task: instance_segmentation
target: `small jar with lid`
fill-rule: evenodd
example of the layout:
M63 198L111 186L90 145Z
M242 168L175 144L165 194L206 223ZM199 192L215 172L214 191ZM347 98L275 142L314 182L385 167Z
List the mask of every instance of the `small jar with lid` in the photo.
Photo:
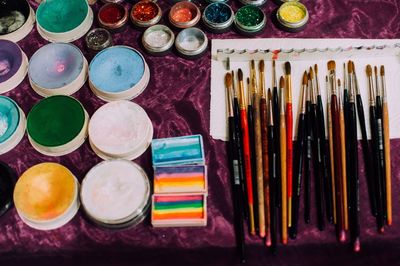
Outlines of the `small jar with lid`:
M105 29L101 28L96 28L88 32L85 38L86 44L92 54L94 54L100 51L113 45L112 38L110 32Z
M233 23L234 17L234 13L230 6L224 3L212 3L206 7L203 13L202 18L204 24L209 31L215 33L221 33L229 31Z
M118 31L122 29L126 24L128 20L128 10L122 5L118 3L108 3L101 7L98 13L98 19L100 26L108 30L113 31Z
M171 9L169 13L169 20L172 25L177 28L185 28L194 27L199 21L201 17L201 12L197 6L193 3L189 1L183 1L177 3L171 7Z
M183 30L177 35L175 42L175 46L180 55L184 58L189 59L196 59L202 56L206 52L208 45L208 39L205 33L200 29L195 27L191 27Z
M247 5L242 7L236 12L235 16L234 21L236 28L240 34L247 36L255 36L263 32L265 28L266 22L266 17L263 11L259 7L251 5Z
M305 28L309 19L309 14L307 8L302 3L298 2L286 2L280 6L276 13L276 18L277 26L281 29L288 32L293 32L293 33L301 31Z
M160 20L162 16L162 11L158 4L152 1L148 0L142 0L135 4L132 8L130 15L131 20L134 25L141 28L148 27L157 24Z
M142 42L143 46L148 53L157 56L161 56L167 54L171 49L174 44L175 36L172 30L164 25L158 24L148 28L144 33L142 38Z

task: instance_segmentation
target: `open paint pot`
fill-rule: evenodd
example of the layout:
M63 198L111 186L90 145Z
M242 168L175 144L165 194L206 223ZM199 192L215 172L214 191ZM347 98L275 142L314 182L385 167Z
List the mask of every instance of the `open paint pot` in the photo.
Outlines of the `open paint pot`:
M0 96L0 154L3 154L11 150L19 144L23 137L25 133L26 125L26 120L24 112L19 107L13 100L9 98L4 96Z
M127 46L114 46L103 50L96 55L91 62L89 68L89 85L94 94L105 101L124 100L133 99L142 93L147 86L150 79L150 70L143 56L136 50Z
M276 18L277 26L281 29L288 32L293 32L293 33L301 31L305 28L309 19L309 14L307 8L303 4L299 2L292 1L284 3L280 6L276 13Z
M110 161L103 161L92 168L83 179L80 194L83 208L89 220L99 226L111 229L121 229L136 225L142 221L146 216L149 210L150 202L150 184L147 176L143 169L138 165L130 161L124 160L112 160Z
M236 12L234 22L237 29L240 34L247 36L254 36L260 34L265 29L266 21L266 17L263 11L259 7L252 5L247 5L242 7Z
M111 35L109 31L105 29L101 28L96 28L90 31L89 31L85 38L86 44L88 48L89 48L91 52L96 53L113 45L113 43Z
M234 13L230 6L224 3L213 3L208 5L204 11L202 17L204 25L206 26L208 30L214 33L221 33L229 31L234 19Z
M198 58L204 54L207 49L208 43L208 38L204 32L197 28L193 27L194 28L188 28L181 31L177 36L175 42L175 46L177 50L181 55L183 57L189 59L194 59Z
M27 0L2 0L0 3L0 39L4 39L16 42L26 37L30 33L33 28L35 20L35 14L33 10L30 6Z
M45 39L51 42L72 42L80 38L86 34L92 26L93 20L93 13L86 0L47 0L42 2L37 9L37 29L40 35Z
M0 40L0 93L4 93L9 91L15 88L22 82L26 75L28 71L28 59L26 55L17 44L11 41L5 40Z
M128 10L122 5L118 3L108 3L100 8L100 9L97 16L100 26L108 30L113 31L117 31L123 28L126 24L128 20Z
M50 43L37 50L30 60L28 73L31 86L38 94L44 97L55 95L71 95L80 89L86 81L88 74L88 63L87 61L79 49L75 45L67 43Z
M131 160L135 159L144 153L151 143L153 135L153 127L150 119L143 108L132 102L124 100L125 101L117 101L106 104L99 108L93 115L89 124L89 141L92 148L97 155L104 159L116 159L121 158Z
M51 96L42 100L35 105L29 113L27 119L27 130L30 143L37 151L45 155L52 156L60 156L68 154L79 148L84 142L87 135L87 128L89 117L81 103L72 97L60 95Z
M194 27L199 21L201 17L201 12L197 6L193 3L188 1L183 1L177 3L171 7L171 9L169 13L169 20L171 24L177 28L185 28Z
M76 214L79 208L79 183L72 173L65 167L56 163L41 163L30 168L23 173L16 183L14 193L14 202L18 214L23 222L34 229L43 230L52 230L61 227L70 221Z
M157 24L160 20L162 16L162 12L161 9L158 4L152 1L148 0L142 0L144 1L140 1L134 5L131 11L130 16L132 22L135 26L140 27L148 27Z
M148 28L144 33L142 37L142 43L147 52L153 55L164 55L169 52L174 44L175 36L172 30L164 25L158 24Z
M8 165L3 162L0 161L0 217L2 216L12 207L13 203L13 194L15 185L17 178L15 173L13 169L11 169Z
M240 0L238 1L244 5L262 6L263 5L268 1L266 0Z

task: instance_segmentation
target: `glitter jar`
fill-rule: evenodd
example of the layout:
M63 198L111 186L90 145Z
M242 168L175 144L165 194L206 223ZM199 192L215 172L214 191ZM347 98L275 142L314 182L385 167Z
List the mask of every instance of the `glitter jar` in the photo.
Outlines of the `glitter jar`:
M169 20L172 25L178 28L187 28L195 26L199 21L201 16L201 12L197 6L193 3L188 1L183 1L177 3L173 5L169 13Z
M266 0L240 0L238 1L244 5L262 6L263 5L268 1Z
M112 38L110 32L105 29L101 28L95 28L88 33L85 38L86 44L89 49L93 52L95 53L109 47L113 45Z
M166 26L158 24L150 27L144 32L142 39L142 43L147 52L154 55L164 55L169 52L174 43L175 37L173 31Z
M277 26L281 29L285 31L292 32L299 32L305 28L309 18L309 14L307 9L304 5L299 2L288 2L281 5L277 11L276 15L278 25Z
M162 12L160 7L159 6L159 5L152 1L146 0L142 0L144 1L140 1L133 6L130 15L131 20L134 25L140 27L148 27L157 24L160 20L162 16Z
M175 42L175 46L177 50L181 55L183 57L189 59L195 59L200 57L207 49L208 43L208 39L205 33L198 28L192 27L193 28L188 28L181 31L177 36Z
M127 23L128 19L128 12L126 8L120 4L116 3L109 3L101 7L98 13L98 19L100 26L108 30L114 31L120 29Z
M260 34L264 30L266 23L266 17L262 10L258 7L251 5L247 5L242 7L236 12L234 20L235 25L239 33L248 36L254 36Z
M230 6L224 3L212 3L206 7L203 13L202 18L204 24L208 30L214 33L221 33L229 31L234 19L234 15L233 11Z

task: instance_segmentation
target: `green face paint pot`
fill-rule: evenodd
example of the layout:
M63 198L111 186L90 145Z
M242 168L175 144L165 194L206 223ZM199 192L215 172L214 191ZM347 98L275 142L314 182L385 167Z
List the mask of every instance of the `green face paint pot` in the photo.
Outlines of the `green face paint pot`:
M51 96L42 100L34 106L28 115L27 120L27 128L29 140L32 146L40 153L50 156L61 156L70 153L80 147L83 143L87 135L88 115L80 102L70 96L57 95Z
M37 10L37 28L40 35L45 39L51 42L71 42L80 38L88 32L93 22L93 13L86 0L70 0L66 1L62 0L44 0L39 6Z
M234 21L236 28L240 34L247 36L254 36L260 34L264 30L266 23L266 17L263 11L259 8L255 6L251 5L247 5L242 7L236 12Z

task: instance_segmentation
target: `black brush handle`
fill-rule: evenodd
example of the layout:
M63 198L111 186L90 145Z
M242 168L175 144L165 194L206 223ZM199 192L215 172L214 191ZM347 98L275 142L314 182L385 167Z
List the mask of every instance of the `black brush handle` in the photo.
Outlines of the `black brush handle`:
M304 198L304 219L306 223L310 223L311 197L311 176L312 142L312 127L313 127L312 123L311 106L311 102L307 100L306 105L306 112L305 121L306 127L305 132L306 144L305 142L306 147L304 167L305 167L304 174L304 183L305 187Z
M270 215L271 237L271 248L272 252L276 252L277 242L277 237L278 215L276 211L277 207L277 203L276 199L277 189L276 183L277 183L277 159L275 137L274 126L269 125L268 128L268 149L269 169L270 179L269 177L270 187Z
M368 142L367 134L365 117L362 99L360 94L357 94L356 97L357 110L362 138L362 142L361 140L362 145L363 155L364 162L366 175L368 190L370 204L371 212L373 216L377 216L377 208L375 188L374 179L374 173L375 171L372 162L371 154Z
M280 207L281 205L281 185L280 164L280 151L279 147L280 139L280 127L279 129L280 121L279 100L277 87L273 87L273 108L274 130L274 138L277 144L275 148L276 148L275 152L277 157L277 162L276 177L277 175L276 189L277 193L276 194L277 199L276 197L277 206Z
M251 159L251 165L252 173L254 173L252 177L253 197L254 223L256 231L257 233L259 231L258 206L258 199L256 191L257 191L257 178L255 172L256 174L256 154L255 149L256 151L255 142L254 121L253 113L253 109L252 105L248 105L247 113L248 119L249 136L250 140Z
M387 214L386 205L386 190L385 169L385 162L384 151L383 122L383 108L380 96L376 96L376 112L378 125L378 129L379 151L379 165L381 173L381 186L380 188L382 192L383 202L383 210L384 218L386 221L386 212Z

